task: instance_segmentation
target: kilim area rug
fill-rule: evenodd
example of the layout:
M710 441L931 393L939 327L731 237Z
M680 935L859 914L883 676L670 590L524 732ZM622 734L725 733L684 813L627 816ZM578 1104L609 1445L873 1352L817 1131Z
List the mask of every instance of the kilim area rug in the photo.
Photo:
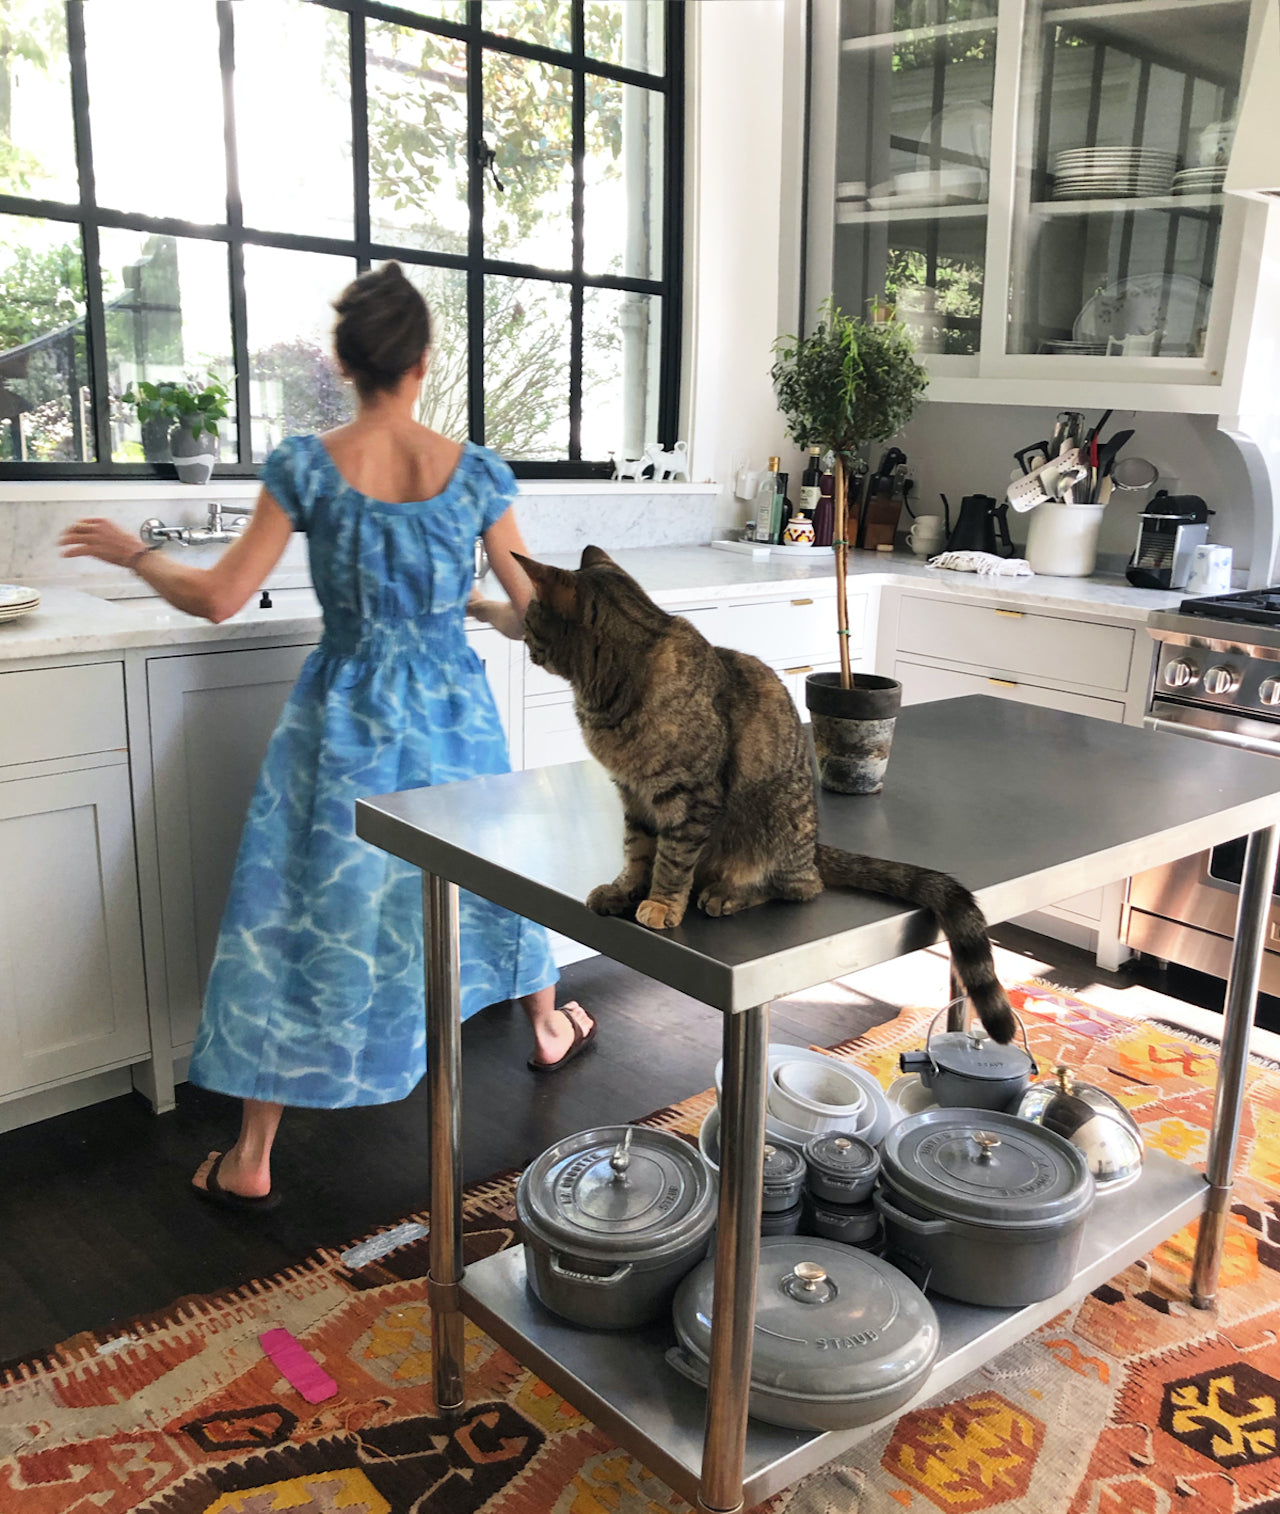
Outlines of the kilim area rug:
M468 1326L469 1408L457 1422L440 1419L432 1403L425 1242L416 1241L353 1271L332 1251L228 1295L185 1300L111 1338L80 1336L0 1379L0 1512L11 1514L662 1514L688 1506L480 1332ZM1196 1312L1185 1303L1194 1233L1185 1231L934 1402L907 1414L831 1465L759 1507L768 1514L922 1514L993 1510L1003 1514L1209 1514L1239 1510L1280 1514L1280 1066L1255 1062L1249 1072L1242 1159L1218 1312ZM1211 1115L1215 1048L1161 1025L1131 1021L1039 984L1014 992L1041 1064L1064 1060L1119 1095L1142 1125L1149 1146L1200 1164ZM308 1406L260 1351L258 1333L279 1324L296 1334L339 1382L337 1397ZM465 1208L469 1259L513 1244L512 1174L471 1190ZM920 1044L930 1011L916 1010L838 1049L891 1082L900 1048ZM645 1122L692 1136L712 1101L708 1093Z

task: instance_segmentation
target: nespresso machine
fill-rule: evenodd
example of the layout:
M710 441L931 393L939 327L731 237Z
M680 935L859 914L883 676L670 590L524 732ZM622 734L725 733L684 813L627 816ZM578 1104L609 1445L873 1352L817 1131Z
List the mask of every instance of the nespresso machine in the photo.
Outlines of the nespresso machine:
M1156 589L1175 589L1185 587L1191 572L1195 547L1206 543L1208 536L1208 517L1213 513L1202 498L1192 495L1172 496L1162 489L1139 518L1139 534L1134 554L1126 570L1127 580L1136 587Z

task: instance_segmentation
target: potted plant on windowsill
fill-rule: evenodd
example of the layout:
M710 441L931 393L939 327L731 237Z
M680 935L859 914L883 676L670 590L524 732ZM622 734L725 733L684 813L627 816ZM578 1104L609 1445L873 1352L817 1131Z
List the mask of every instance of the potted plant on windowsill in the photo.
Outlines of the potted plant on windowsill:
M770 377L790 436L801 449L817 446L835 456L835 520L834 533L840 673L808 675L805 701L811 714L823 786L841 792L879 792L901 688L892 680L851 674L847 593L848 512L846 471L855 468L859 448L898 433L913 414L929 381L903 325L893 322L871 324L845 314L830 296L820 308L818 323L807 336L779 338Z
M167 427L170 453L181 481L196 484L207 484L218 456L219 444L218 422L228 416L229 391L220 379L210 373L205 380L163 381L156 383L140 381L122 396L122 403L134 406L144 429L158 425Z

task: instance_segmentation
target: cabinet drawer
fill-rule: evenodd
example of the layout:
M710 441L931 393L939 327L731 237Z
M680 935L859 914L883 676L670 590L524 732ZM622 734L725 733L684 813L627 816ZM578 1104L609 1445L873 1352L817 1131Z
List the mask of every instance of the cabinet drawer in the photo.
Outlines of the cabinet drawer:
M126 749L127 739L121 665L111 663L0 673L0 766Z
M816 657L828 657L837 646L834 598L817 598L798 592L793 599L736 603L685 612L685 617L715 645L751 654L771 663L811 661ZM849 598L850 648L857 651L864 643L867 596L855 595Z
M1102 625L1034 614L903 595L900 607L896 650L1046 679L1124 692L1127 688L1135 633L1132 628Z
M567 681L534 664L526 655L526 663L524 685L524 690L526 697L554 694L569 696L570 687Z
M963 695L986 694L1047 708L1088 715L1118 723L1124 721L1124 703L1030 683L998 679L899 659L895 664L893 676L903 685L903 705L934 701Z
M533 768L583 760L589 756L570 698L525 703L524 712L524 768Z

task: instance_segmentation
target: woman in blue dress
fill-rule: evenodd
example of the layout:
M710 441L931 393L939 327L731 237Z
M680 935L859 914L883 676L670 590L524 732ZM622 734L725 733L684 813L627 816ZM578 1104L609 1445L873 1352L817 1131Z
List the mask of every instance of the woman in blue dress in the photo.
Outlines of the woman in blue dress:
M504 736L482 666L463 636L479 535L510 604L473 601L471 609L515 637L532 589L511 552L525 550L510 506L517 487L508 466L483 447L452 442L412 418L431 346L428 307L395 263L357 278L336 302L335 349L359 399L356 420L329 433L288 438L267 459L253 519L213 568L197 570L150 551L108 520L81 520L64 537L65 555L88 555L131 568L175 607L218 623L237 612L261 586L295 530L307 532L312 579L323 610L323 639L303 668L271 740L246 821L189 1073L194 1083L244 1100L240 1139L225 1153L212 1152L192 1180L201 1193L234 1209L274 1207L269 1155L286 1106L334 1108L400 1100L425 1073L421 873L354 836L356 798L510 770ZM556 971L543 929L465 892L460 901L462 1016L502 1000L519 999L534 1031L533 1069L557 1070L592 1042L596 1024L577 1003L555 1008Z

